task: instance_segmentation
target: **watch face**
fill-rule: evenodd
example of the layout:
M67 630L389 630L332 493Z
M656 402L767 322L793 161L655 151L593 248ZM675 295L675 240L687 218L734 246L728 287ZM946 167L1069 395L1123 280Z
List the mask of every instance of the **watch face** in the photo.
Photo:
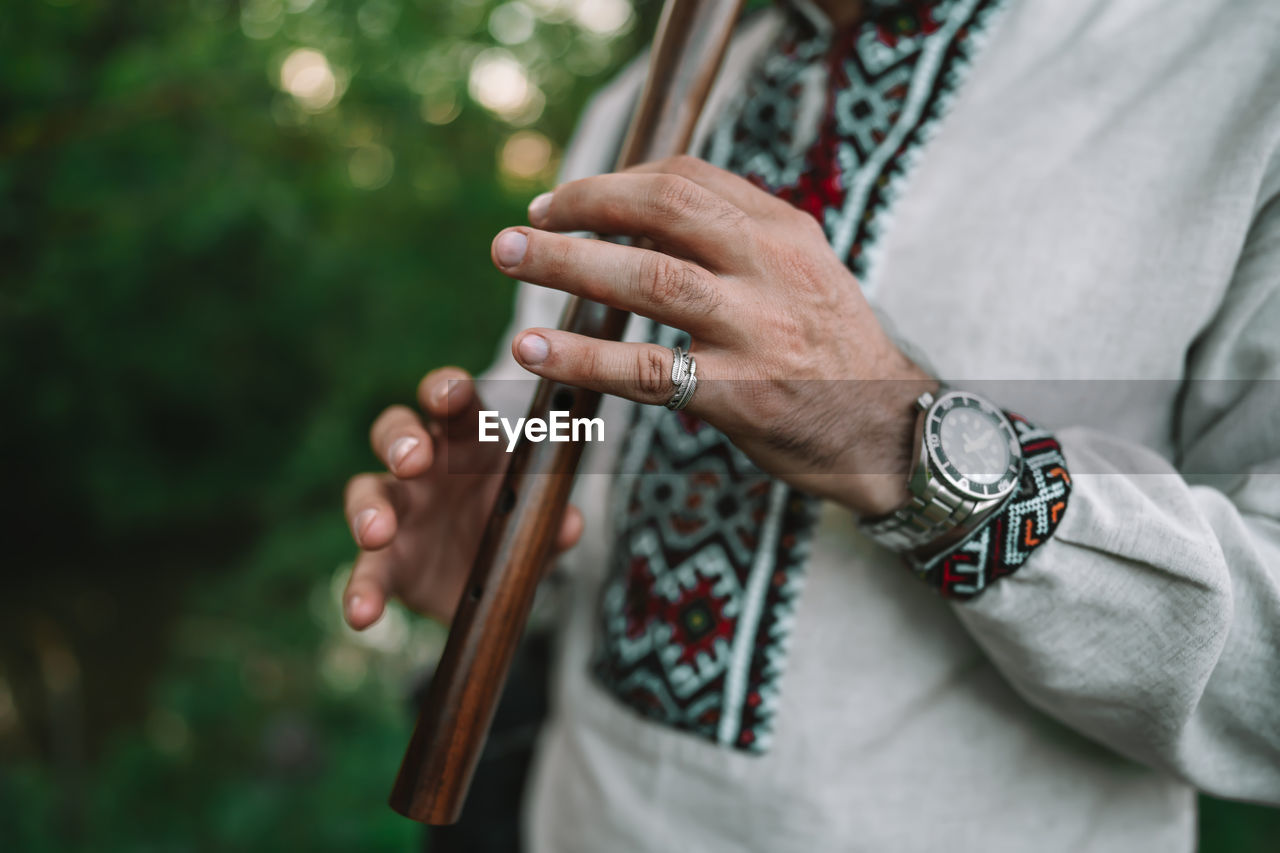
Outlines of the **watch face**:
M973 498L985 500L1003 496L1012 491L1021 469L1021 451L1015 434L1004 415L980 397L963 392L949 392L940 398L929 411L925 429L928 451L936 469L953 489Z

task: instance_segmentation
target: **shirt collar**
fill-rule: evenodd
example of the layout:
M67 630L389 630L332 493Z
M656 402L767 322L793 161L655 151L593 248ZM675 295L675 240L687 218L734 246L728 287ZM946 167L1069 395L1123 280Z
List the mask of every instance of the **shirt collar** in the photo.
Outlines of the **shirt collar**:
M831 35L832 25L825 11L812 0L775 0L785 13L804 22L820 36ZM863 0L867 18L875 18L913 7L923 7L936 6L940 0Z

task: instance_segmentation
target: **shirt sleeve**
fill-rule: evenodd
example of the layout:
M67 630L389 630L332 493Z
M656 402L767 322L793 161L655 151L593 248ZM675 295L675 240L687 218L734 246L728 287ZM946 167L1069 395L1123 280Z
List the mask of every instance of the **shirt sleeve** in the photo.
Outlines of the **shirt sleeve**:
M1074 482L1069 505L1054 535L1033 552L1022 567L969 602L954 605L959 617L1001 672L1029 703L1133 760L1171 772L1215 795L1280 804L1280 199L1260 207L1228 291L1211 324L1190 349L1176 425L1178 456L1171 461L1143 447L1088 429L1068 427L1055 430Z

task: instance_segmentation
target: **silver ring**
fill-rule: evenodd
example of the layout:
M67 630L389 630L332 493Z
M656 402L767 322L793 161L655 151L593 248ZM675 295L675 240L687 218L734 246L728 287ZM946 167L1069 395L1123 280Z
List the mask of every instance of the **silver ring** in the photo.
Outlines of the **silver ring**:
M671 380L673 384L679 386L683 381L688 369L688 360L682 348L680 347L673 347L673 361L671 375Z
M696 362L692 355L685 353L681 347L672 348L673 360L671 375L672 382L676 387L671 397L665 404L667 408L676 411L684 409L692 398L697 386Z

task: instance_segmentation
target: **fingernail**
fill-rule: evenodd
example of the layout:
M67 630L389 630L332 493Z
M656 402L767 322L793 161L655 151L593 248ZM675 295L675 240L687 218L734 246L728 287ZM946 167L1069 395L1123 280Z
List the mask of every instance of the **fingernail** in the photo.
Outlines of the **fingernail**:
M419 445L419 439L410 436L406 436L398 439L393 443L389 451L389 461L392 469L398 469L407 456Z
M354 617L362 600L360 595L352 595L347 602L347 611L350 616Z
M522 233L514 230L505 232L498 237L495 247L495 254L498 261L502 266L509 267L519 264L525 256L528 242L527 237Z
M456 402L466 379L448 379L433 389L430 396L431 404L435 409L447 409L450 402Z
M529 334L522 338L518 346L520 357L525 364L538 365L544 362L547 357L549 349L547 340L541 336L534 334Z
M542 220L548 212L553 194L552 192L545 192L534 198L529 205L528 210L528 216L531 223L536 224Z
M365 531L375 518L378 512L374 509L370 508L360 512L353 520L353 530L358 542L363 543Z

